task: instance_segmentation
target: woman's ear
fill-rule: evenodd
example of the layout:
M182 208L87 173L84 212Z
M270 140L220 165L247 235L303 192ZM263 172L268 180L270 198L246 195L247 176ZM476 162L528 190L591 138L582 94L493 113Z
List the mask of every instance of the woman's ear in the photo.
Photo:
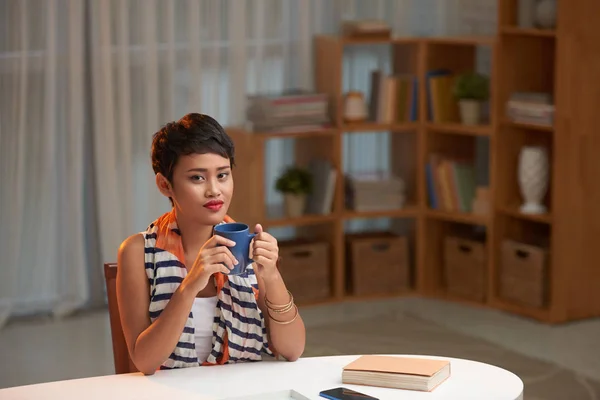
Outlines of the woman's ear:
M171 184L166 177L160 173L156 173L156 184L160 192L165 196L169 198L173 197L172 185Z

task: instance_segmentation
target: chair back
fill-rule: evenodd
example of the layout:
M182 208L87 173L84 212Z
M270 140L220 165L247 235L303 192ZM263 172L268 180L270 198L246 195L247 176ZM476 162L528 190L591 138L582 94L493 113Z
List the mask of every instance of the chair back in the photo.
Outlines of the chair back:
M106 263L104 266L104 272L108 302L109 314L112 340L114 361L115 373L120 374L134 372L138 371L131 359L122 329L116 294L116 287L117 267L117 263Z

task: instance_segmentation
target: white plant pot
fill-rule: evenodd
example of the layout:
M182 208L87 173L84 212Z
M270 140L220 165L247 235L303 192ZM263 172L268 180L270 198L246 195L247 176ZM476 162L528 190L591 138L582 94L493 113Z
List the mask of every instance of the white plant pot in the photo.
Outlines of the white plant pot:
M481 102L474 100L460 100L459 103L461 119L462 123L466 125L476 125L480 123L481 117Z
M302 216L304 213L306 201L306 195L284 194L284 203L286 215L291 218Z
M542 203L547 191L549 182L549 163L546 149L540 146L526 146L522 148L519 156L518 175L519 185L524 202L519 210L526 214L542 214L547 212L547 208Z

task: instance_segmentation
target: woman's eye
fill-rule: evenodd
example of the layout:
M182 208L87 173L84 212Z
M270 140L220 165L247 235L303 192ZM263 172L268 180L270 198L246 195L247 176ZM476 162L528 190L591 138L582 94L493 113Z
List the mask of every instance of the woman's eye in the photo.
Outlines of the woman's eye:
M230 174L228 173L220 173L218 176L219 179L224 179Z
M199 175L195 175L190 177L190 179L193 181L199 181L205 179L201 176Z

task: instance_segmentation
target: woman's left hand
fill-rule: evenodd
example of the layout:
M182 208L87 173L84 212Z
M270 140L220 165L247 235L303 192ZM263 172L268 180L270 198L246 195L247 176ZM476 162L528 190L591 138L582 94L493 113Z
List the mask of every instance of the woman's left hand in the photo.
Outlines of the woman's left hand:
M277 267L277 263L279 256L278 242L273 236L263 230L261 225L257 224L254 231L256 235L253 240L250 251L250 255L257 267L255 271L259 276L266 280L279 276L279 272Z

